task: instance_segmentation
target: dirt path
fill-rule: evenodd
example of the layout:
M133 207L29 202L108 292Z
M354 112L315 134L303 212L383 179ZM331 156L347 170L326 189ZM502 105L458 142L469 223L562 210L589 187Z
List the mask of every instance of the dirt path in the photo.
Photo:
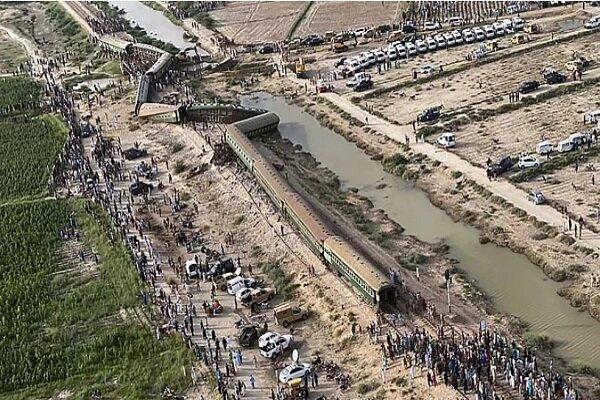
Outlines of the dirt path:
M526 199L526 193L506 181L490 181L487 177L486 171L482 168L477 167L453 153L439 149L429 143L416 143L415 135L409 126L397 126L365 111L355 105L348 99L334 93L323 93L322 96L348 113L355 118L368 123L369 127L384 135L398 143L405 143L405 138L409 138L411 148L416 152L427 156L432 159L440 162L454 171L459 171L466 177L474 181L494 194L502 198L536 218L562 230L565 225L565 218L559 211L547 205L536 205ZM600 236L584 228L582 238L577 240L578 244L597 250L600 246Z
M19 43L25 50L28 55L33 58L36 59L40 53L39 48L32 42L26 38L22 36L13 30L5 26L0 25L0 29L6 32L10 38Z

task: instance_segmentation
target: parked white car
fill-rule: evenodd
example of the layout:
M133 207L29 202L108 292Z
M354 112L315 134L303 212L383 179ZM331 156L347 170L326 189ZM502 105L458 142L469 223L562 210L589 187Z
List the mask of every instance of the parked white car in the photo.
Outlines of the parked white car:
M443 147L444 148L450 148L455 147L456 143L455 135L453 133L449 132L445 132L437 139L437 143Z
M465 22L463 18L459 17L452 17L447 20L447 21L449 25L454 27L463 25Z
M298 364L293 364L286 367L280 372L279 377L279 381L282 383L286 383L293 379L300 378L304 377L307 373L309 373L311 369L311 365L306 363L296 363Z
M512 28L516 31L525 29L524 28L525 22L522 18L518 17L514 17L513 19L512 17Z
M463 38L461 32L457 30L455 30L451 32L451 33L454 38L455 44L457 44L458 45L463 43Z
M235 295L236 299L240 302L250 297L251 294L253 289L251 288L243 288L239 290L235 293Z
M496 32L493 26L488 25L483 27L483 30L485 34L485 37L489 39L493 38L496 36Z
M588 29L592 29L599 28L600 26L600 16L595 16L591 18L584 24L584 27Z
M429 52L430 51L435 51L437 48L436 40L431 37L427 37L425 40L427 44Z
M501 36L505 34L504 28L504 24L500 22L494 22L492 26L495 32L496 36Z
M452 46L456 44L454 37L451 33L447 32L443 34L443 36L447 44L447 46Z
M186 261L185 266L186 271L189 277L192 278L199 277L199 268L197 264L194 259L191 259Z
M539 167L540 164L538 160L535 156L531 155L525 155L519 157L518 166L521 169L529 168L534 167Z
M260 352L261 356L268 358L274 358L281 354L290 347L293 341L293 335L279 335L270 341L264 346L260 348Z
M398 55L398 59L401 59L406 58L408 53L406 47L403 45L399 45L395 47Z
M428 50L428 46L425 41L420 40L416 40L415 43L415 45L419 53L426 53Z
M537 144L536 148L536 152L541 155L545 155L550 153L554 150L554 146L551 142L546 140L541 142Z
M472 30L468 29L466 29L462 31L462 35L466 43L471 43L475 41L476 39L475 35Z
M557 146L557 151L560 153L564 153L572 151L574 147L573 143L569 140L571 139L566 139L561 141L560 141Z
M419 71L420 74L427 74L425 75L433 74L436 70L434 66L430 65L425 65L420 68Z
M227 281L227 291L230 295L234 295L240 290L246 288L252 288L256 283L256 279L249 277L243 277L239 276Z
M279 337L281 336L279 333L275 332L267 332L265 333L259 337L258 342L259 348L263 348L267 346L270 343L274 341Z
M436 42L436 44L438 49L445 48L446 46L446 42L443 36L441 35L437 35L433 37Z
M406 44L405 42L405 47L408 54L412 56L417 54L417 49L415 45L413 43L407 42Z
M440 23L431 21L426 21L424 24L424 28L422 28L426 31L430 31L440 29L441 27Z
M477 41L481 41L485 40L486 36L485 31L482 29L478 27L473 28L473 32Z

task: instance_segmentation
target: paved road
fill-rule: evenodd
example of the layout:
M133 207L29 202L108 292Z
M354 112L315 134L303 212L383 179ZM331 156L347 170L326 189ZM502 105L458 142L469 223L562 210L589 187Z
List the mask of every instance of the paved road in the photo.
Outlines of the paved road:
M411 126L397 126L363 110L348 99L335 93L323 93L319 94L360 121L366 122L368 117L368 124L370 128L387 137L399 143L404 143L407 136L413 151L426 155L431 159L436 160L453 170L462 172L465 177L474 181L494 194L502 198L540 220L560 229L564 228L565 222L562 213L547 205L536 205L528 201L524 192L506 181L489 181L483 168L477 167L453 153L435 147L429 143L417 143ZM582 239L578 239L579 244L595 249L600 248L600 236L584 228Z

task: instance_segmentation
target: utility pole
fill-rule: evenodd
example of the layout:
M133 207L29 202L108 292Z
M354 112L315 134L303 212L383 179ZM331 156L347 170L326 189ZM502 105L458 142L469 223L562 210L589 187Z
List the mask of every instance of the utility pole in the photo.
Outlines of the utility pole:
M450 284L451 280L449 279L446 281L447 285L447 298L448 310L448 314L451 314L451 308L450 291Z

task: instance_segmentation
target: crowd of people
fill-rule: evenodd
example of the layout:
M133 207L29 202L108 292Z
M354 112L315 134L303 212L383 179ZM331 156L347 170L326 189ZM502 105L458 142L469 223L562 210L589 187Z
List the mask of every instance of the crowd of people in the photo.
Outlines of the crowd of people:
M442 383L464 393L474 393L477 400L501 400L505 398L500 392L507 385L524 399L549 400L576 400L581 399L571 380L555 370L551 360L548 369L544 370L540 367L536 355L527 347L521 345L497 332L484 329L475 335L455 334L454 329L448 336L443 329L438 331L438 336L434 337L423 330L416 329L400 333L389 330L386 335L386 340L381 345L385 357L402 360L403 366L409 370L412 379L419 373L424 373L429 386L434 386Z

